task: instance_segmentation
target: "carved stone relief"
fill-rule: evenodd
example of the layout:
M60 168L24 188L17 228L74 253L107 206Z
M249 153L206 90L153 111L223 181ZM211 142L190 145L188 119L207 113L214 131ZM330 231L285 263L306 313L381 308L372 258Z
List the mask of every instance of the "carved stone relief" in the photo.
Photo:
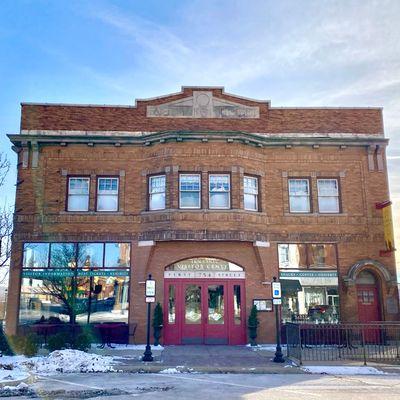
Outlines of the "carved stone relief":
M259 107L247 106L240 104L217 98L214 98L211 91L194 91L192 97L178 100L155 106L147 106L147 117L191 118L223 118L238 119L245 118L243 119L259 118Z

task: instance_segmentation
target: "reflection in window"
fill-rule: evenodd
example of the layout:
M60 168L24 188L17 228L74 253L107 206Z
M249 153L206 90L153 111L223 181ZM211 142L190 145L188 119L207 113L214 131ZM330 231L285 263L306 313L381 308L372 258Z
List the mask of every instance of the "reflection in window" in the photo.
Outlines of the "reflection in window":
M24 247L23 266L25 268L48 268L49 247L49 243L25 243Z
M292 269L303 268L307 266L306 244L279 244L278 247L279 264L279 268L294 268Z
M333 244L309 244L309 261L310 267L330 267L335 268L337 267L336 254L336 246Z
M200 196L200 174L180 174L179 179L179 190L180 200L179 202L180 208L200 208L201 201Z
M244 176L244 206L245 210L257 211L258 209L258 180L256 177Z
M165 209L166 182L166 178L165 175L161 175L157 176L151 176L149 179L149 210L156 210Z
M50 268L74 268L76 264L75 262L76 252L76 244L72 243L51 243L50 248Z
M103 257L104 243L78 243L78 267L83 268L99 268L103 267Z
M89 190L90 178L86 177L70 177L68 180L68 198L67 211L89 211Z
M310 200L309 179L289 179L288 183L289 189L289 204L290 212L295 213L299 212L300 213L310 213Z
M218 209L226 209L230 208L230 175L214 174L209 176L209 208Z
M185 324L201 324L201 286L195 285L187 285L185 292Z
M104 178L98 178L97 199L97 211L118 211L118 194L119 178L113 177L106 177Z
M129 281L127 276L100 276L86 277L80 276L73 278L52 276L48 273L44 279L38 279L26 277L22 279L20 303L19 323L23 323L50 322L54 323L69 322L87 323L89 318L89 322L127 322L129 297L128 296Z
M169 293L168 312L168 323L170 324L174 324L175 322L176 315L175 306L175 285L169 285Z
M235 325L240 325L241 323L241 289L240 285L234 285L234 321Z
M224 285L208 285L208 324L224 324Z
M129 267L130 263L130 243L105 243L105 263L104 268L116 268L125 267L123 268Z

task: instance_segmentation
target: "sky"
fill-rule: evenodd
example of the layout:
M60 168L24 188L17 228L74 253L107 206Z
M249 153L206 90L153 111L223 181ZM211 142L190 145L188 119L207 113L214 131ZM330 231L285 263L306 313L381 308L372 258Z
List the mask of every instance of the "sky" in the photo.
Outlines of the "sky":
M345 0L341 1L307 0L299 1L203 0L199 1L157 0L85 1L1 0L0 13L0 151L5 151L13 163L5 188L0 191L0 204L13 202L15 189L15 158L5 134L19 132L20 102L42 102L120 104L133 105L136 98L147 98L179 91L181 86L224 86L227 92L253 98L270 100L274 107L297 106L373 106L383 107L385 132L390 141L387 151L391 196L394 205L395 227L400 226L400 98L400 1ZM397 245L400 252L400 229L396 229ZM400 267L400 255L396 259Z

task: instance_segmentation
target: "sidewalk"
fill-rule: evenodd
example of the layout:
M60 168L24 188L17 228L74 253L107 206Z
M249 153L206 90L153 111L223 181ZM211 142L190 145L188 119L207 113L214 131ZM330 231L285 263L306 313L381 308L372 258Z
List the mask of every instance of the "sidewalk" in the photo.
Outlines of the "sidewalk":
M154 361L145 363L141 361L144 350L144 346L120 346L116 349L92 349L92 352L103 355L109 355L113 356L115 360L119 362L117 368L125 372L155 372L174 373L179 372L224 373L304 373L295 364L288 360L283 363L275 363L271 360L274 358L275 349L272 345L267 346L251 347L245 346L203 345L187 345L183 346L167 346L164 348L159 348L152 346Z

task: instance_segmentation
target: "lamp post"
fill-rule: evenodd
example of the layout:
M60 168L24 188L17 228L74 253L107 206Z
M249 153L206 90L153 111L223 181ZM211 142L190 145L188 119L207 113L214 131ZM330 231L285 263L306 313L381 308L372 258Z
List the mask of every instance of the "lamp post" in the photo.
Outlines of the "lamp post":
M150 324L151 306L151 302L154 302L155 298L155 281L151 279L152 277L150 273L146 282L145 294L146 298L147 306L147 342L144 354L143 353L142 361L149 361L149 362L153 361L153 358L150 343Z
M279 282L277 282L277 278L273 276L273 283L272 287L273 293L273 300L275 311L276 333L276 344L277 342L275 356L273 362L279 363L283 363L285 361L283 357L281 345L281 336L279 316L279 305L281 301L281 290Z

